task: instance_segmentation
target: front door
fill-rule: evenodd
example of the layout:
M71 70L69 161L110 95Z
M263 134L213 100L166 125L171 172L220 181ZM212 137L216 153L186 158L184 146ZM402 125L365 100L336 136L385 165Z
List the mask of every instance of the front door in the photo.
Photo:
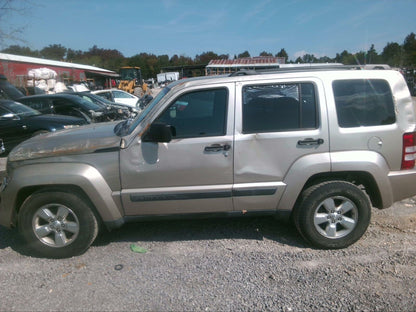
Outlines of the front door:
M176 131L171 142L167 143L144 142L138 137L128 148L121 151L120 158L122 191L121 195L126 215L157 215L191 213L202 213L232 211L233 158L234 94L234 85L230 84L226 86L197 89L179 94L154 121L172 125Z

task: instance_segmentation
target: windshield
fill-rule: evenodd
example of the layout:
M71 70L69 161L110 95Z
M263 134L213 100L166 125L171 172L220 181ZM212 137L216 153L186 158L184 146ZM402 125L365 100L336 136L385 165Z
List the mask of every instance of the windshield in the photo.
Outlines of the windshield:
M139 75L139 73L140 69L136 68L122 68L120 71L121 80L131 80L140 78Z
M20 103L11 101L6 101L8 102L2 102L1 106L10 112L17 116L25 118L26 117L36 116L42 114L40 112L27 106Z
M103 106L104 105L100 104L102 105L94 103L81 97L78 102L79 102L79 104L88 110L99 111L97 110L102 110Z
M105 99L93 94L89 93L87 95L87 93L85 94L78 94L82 99L95 104L98 105L103 106L107 106L104 104L113 104Z

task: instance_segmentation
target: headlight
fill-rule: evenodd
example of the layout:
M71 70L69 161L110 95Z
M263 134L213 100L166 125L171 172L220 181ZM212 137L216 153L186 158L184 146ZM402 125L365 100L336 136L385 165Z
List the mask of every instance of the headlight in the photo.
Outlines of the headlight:
M99 117L103 115L103 112L99 112L93 111L91 109L90 113L91 111L92 117Z

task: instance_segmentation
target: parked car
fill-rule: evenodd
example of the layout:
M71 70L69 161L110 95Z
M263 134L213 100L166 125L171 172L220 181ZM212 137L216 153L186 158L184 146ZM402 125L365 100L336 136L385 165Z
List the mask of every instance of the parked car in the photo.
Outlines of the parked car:
M138 113L140 109L137 107L133 107L126 104L121 103L117 103L107 100L107 99L96 94L94 94L88 91L89 92L72 92L68 94L71 94L76 95L86 100L99 105L106 106L110 106L113 108L117 109L118 113L124 115L126 118L133 117Z
M10 84L5 76L0 74L0 99L7 99L16 100L24 96L24 94L11 84Z
M365 233L370 221L372 207L387 208L397 201L416 195L416 114L406 82L400 73L390 70L360 70L339 66L286 69L266 73L250 72L190 79L173 82L163 89L135 119L94 125L94 132L84 127L50 135L46 141L35 137L21 144L9 154L6 175L0 193L0 224L8 228L17 226L32 254L55 258L70 257L84 252L96 238L100 224L112 230L128 222L158 217L223 216L275 215L290 218L306 241L318 248L344 248L354 243Z
M138 103L139 99L138 97L134 95L124 91L116 89L107 89L105 90L100 90L92 91L93 94L96 94L107 99L108 100L117 103L125 104L130 106L132 107L136 107L137 103Z
M117 120L126 118L123 112L120 113L117 108L107 105L109 106L100 105L84 99L76 95L61 93L56 94L50 94L29 96L19 99L20 102L45 114L57 114L73 116L85 119L88 123L95 122L101 122Z
M5 152L2 156L6 155L18 144L27 139L40 133L53 132L63 129L68 129L86 124L84 119L74 117L58 115L44 115L37 111L20 103L10 100L0 100L0 131L2 140L4 144Z

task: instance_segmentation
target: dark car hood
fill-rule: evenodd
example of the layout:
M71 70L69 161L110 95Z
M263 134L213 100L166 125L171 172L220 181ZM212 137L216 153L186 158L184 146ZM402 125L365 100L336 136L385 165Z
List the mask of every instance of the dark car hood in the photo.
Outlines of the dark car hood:
M8 157L8 161L16 161L39 158L91 153L103 150L119 149L121 138L114 134L113 130L117 122L93 124L68 130L63 130L51 133L41 134L23 142L14 148L10 153Z
M68 125L75 124L77 125L86 124L86 120L77 117L61 115L44 114L40 115L36 115L25 118L40 121L51 122L55 122L61 124L66 124Z

